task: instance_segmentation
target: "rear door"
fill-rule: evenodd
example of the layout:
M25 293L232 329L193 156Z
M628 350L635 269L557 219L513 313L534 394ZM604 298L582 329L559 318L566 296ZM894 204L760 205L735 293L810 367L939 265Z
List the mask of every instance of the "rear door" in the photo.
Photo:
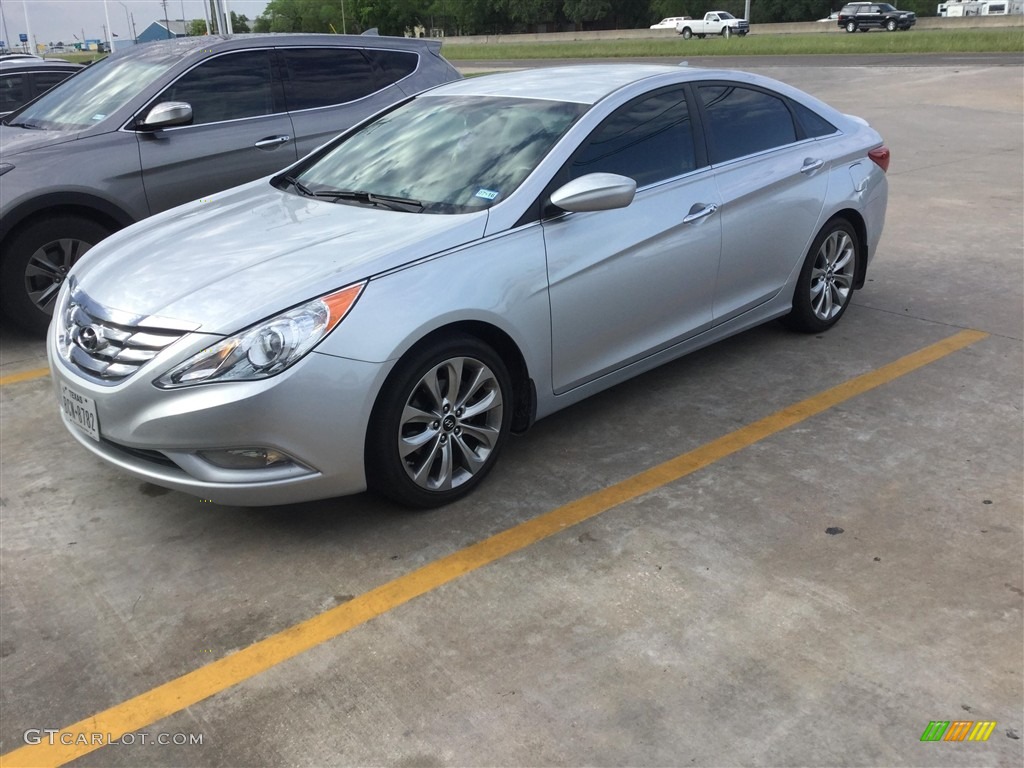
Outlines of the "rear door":
M206 60L182 75L150 103L181 101L191 104L194 118L191 125L137 133L145 190L151 214L278 171L297 159L292 125L284 106L280 80L276 75L273 48L224 53Z
M283 68L285 101L290 114L299 157L304 156L339 133L391 104L405 98L405 93L394 83L416 70L419 56L413 52L337 47L279 48Z
M826 158L826 146L807 137L808 132L794 116L795 109L786 99L769 91L729 82L699 84L698 88L708 140L709 152L722 202L722 254L713 307L716 325L770 300L785 285L791 272L802 262L822 210L828 186L830 161Z
M614 111L586 140L565 169L564 181L594 172L610 172L636 179L639 188L630 206L617 210L564 214L543 222L551 305L553 390L559 394L666 348L711 326L714 282L719 258L721 233L716 183L696 146L686 87L676 86L645 94Z

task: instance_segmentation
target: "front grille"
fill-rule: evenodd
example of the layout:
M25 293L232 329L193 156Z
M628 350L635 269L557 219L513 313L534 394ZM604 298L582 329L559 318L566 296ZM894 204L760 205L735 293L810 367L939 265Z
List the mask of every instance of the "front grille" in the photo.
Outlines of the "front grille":
M165 348L185 335L187 328L161 327L150 318L131 316L121 312L108 310L96 304L80 290L73 290L61 312L59 345L64 358L93 380L106 384L115 384L130 377Z

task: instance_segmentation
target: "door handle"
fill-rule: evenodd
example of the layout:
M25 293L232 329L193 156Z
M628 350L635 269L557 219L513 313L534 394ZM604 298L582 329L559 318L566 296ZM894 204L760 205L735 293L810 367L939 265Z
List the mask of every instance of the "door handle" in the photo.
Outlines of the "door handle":
M683 224L691 223L709 215L718 210L718 204L709 204L697 203L692 206L688 215L683 218Z
M800 172L804 174L809 174L821 168L825 164L823 159L805 158L803 165Z
M253 145L257 148L265 149L266 148L274 148L290 141L291 137L288 135L280 135L278 136L268 137L258 141Z

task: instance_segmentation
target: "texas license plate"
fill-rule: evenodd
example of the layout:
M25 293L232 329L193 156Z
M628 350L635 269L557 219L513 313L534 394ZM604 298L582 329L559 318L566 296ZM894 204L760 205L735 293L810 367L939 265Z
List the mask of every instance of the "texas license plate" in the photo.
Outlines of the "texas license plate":
M94 400L77 392L66 384L61 384L61 404L65 417L73 424L93 439L99 441L100 437L98 419Z

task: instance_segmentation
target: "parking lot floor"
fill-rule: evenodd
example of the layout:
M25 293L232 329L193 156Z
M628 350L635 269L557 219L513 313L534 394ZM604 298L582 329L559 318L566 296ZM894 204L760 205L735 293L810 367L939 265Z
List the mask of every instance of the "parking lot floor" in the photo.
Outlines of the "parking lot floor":
M220 507L128 479L83 453L64 432L47 377L5 382L0 389L0 678L0 746L5 764L166 765L1020 765L1023 760L1024 452L1021 408L1024 397L1024 92L1021 66L959 68L773 67L763 70L871 121L893 150L887 229L866 286L838 327L820 336L795 336L773 323L682 359L557 414L512 442L486 485L461 503L426 514L399 510L369 495L264 510ZM609 502L589 518L481 563L464 553L495 535L587 503L594 493ZM75 737L105 732L113 710L134 742L64 750L26 744L26 731L74 727ZM725 452L714 445L866 376L879 382ZM41 344L0 329L2 378L43 366ZM929 721L996 721L985 742L921 742ZM688 455L710 458L689 472L661 477L637 496L611 497L652 468ZM325 640L272 665L269 658L324 615ZM888 379L886 366L944 343L940 354ZM422 592L406 602L373 590L390 583ZM222 671L238 656L252 665L237 681ZM341 616L383 609L346 630Z

